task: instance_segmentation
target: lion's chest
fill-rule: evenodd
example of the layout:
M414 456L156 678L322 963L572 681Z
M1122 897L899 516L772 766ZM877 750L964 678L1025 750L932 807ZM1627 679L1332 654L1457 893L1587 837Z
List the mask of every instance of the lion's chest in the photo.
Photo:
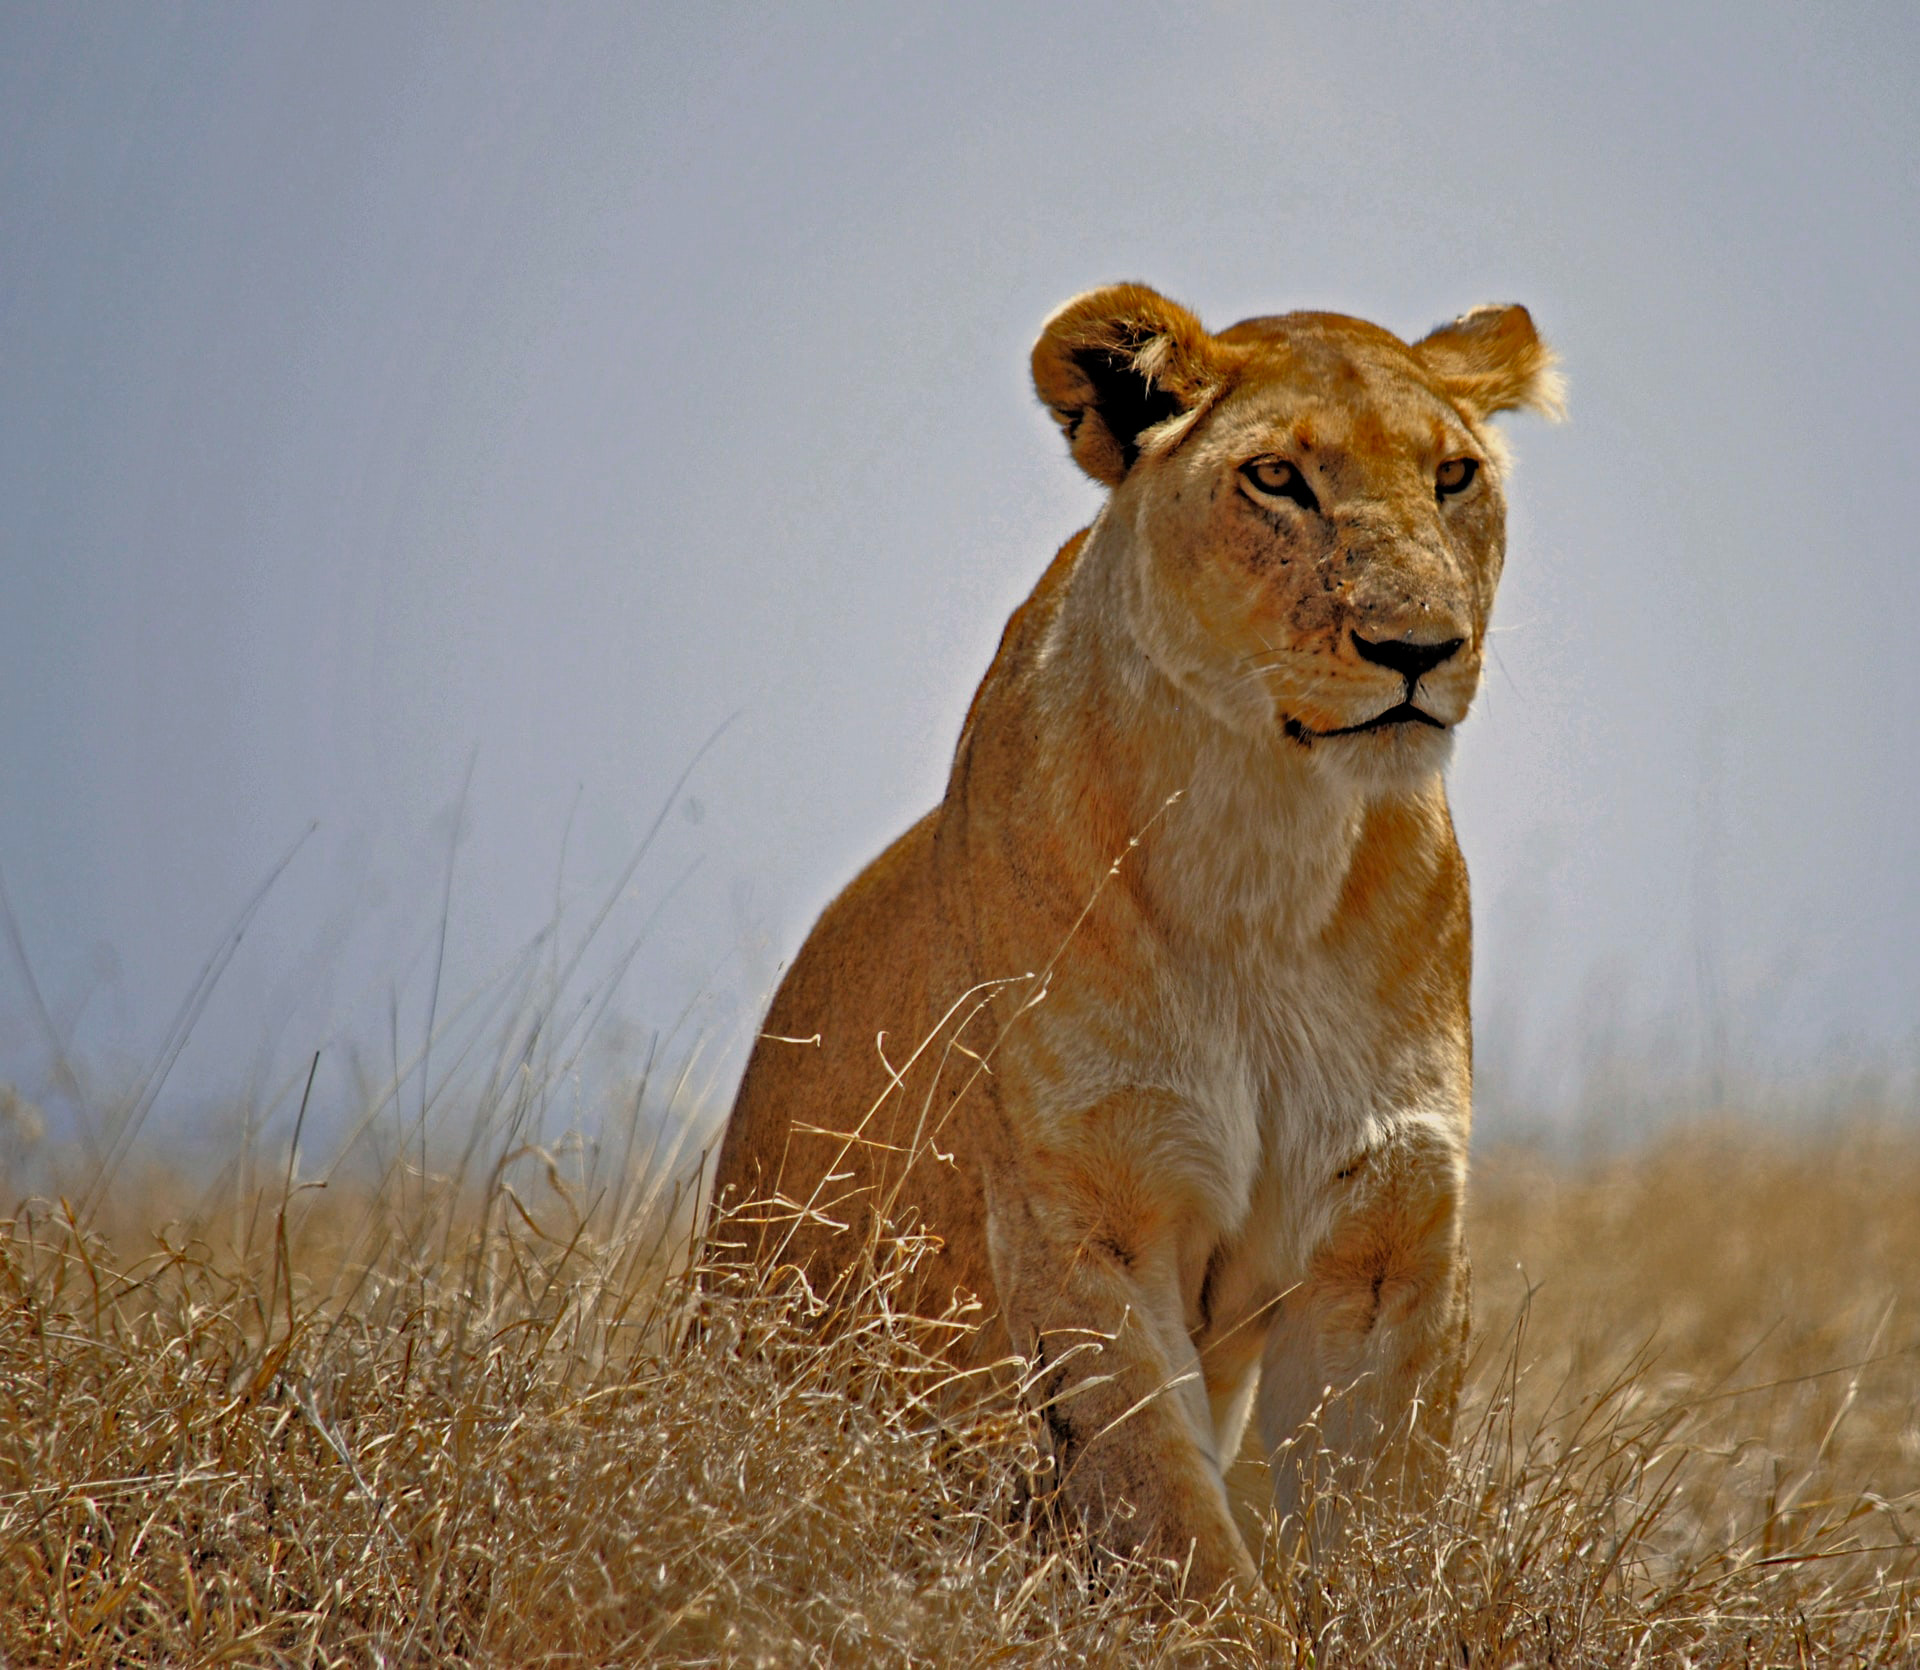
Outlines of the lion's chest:
M1189 946L1162 949L1115 1000L1111 993L1093 1027L1064 1003L1053 1017L1060 1035L1078 1042L1046 1052L1054 1066L1067 1068L1042 1097L1063 1130L1088 1110L1123 1101L1130 1121L1121 1129L1103 1128L1102 1143L1119 1148L1136 1174L1189 1220L1189 1237L1214 1243L1256 1229L1283 1264L1303 1256L1319 1233L1317 1204L1343 1165L1375 1143L1395 1115L1395 1087L1406 1080L1405 1050L1382 1038L1383 1018L1370 1006L1366 980L1348 965L1314 950L1255 943L1204 951Z
M1312 1237L1305 1223L1294 1223L1353 1154L1369 1146L1392 1102L1394 1050L1382 1048L1382 1019L1370 1006L1364 981L1334 958L1296 949L1264 950L1181 971L1168 985L1165 1038L1170 1075L1203 1135L1214 1183L1208 1197L1216 1205L1208 1230L1218 1238L1241 1235L1255 1215L1277 1220L1263 1227L1288 1243Z

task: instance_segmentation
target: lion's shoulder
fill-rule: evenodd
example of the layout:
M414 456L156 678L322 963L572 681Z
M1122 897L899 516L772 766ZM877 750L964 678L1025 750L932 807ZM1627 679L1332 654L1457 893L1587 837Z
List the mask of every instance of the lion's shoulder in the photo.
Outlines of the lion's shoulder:
M1071 573L1091 530L1084 527L1069 538L1058 550L1035 588L1015 609L1008 620L987 673L972 697L955 752L956 768L966 757L989 692L1003 685L1020 668L1031 664L1047 631L1054 619Z

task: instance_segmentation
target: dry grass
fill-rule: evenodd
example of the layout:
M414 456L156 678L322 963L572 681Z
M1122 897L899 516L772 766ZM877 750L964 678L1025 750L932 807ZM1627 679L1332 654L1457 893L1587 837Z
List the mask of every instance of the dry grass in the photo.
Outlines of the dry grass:
M893 1664L1907 1664L1920 1657L1915 1520L1920 1495L1920 1134L1873 1129L1767 1137L1731 1125L1691 1130L1605 1164L1573 1165L1518 1151L1480 1157L1473 1232L1482 1330L1474 1386L1445 1499L1418 1517L1362 1505L1343 1544L1307 1561L1291 1536L1252 1517L1273 1598L1258 1603L1167 1607L1164 1574L1097 1558L1048 1518L1031 1416L1000 1396L939 1395L938 1328L888 1304L913 1243L896 1244L832 1334L811 1326L805 1292L736 1281L702 1301L683 1276L689 1214L670 1190L608 1189L539 1149L506 1156L481 1190L429 1183L400 1167L359 1186L224 1188L190 1200L156 1177L120 1185L86 1224L55 1203L23 1203L0 1229L0 1664L376 1663Z

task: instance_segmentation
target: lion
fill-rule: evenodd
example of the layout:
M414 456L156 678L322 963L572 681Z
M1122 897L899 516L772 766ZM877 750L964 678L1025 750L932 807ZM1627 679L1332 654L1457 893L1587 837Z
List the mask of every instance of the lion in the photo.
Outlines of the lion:
M1249 319L1217 334L1155 290L1128 283L1081 294L1049 318L1031 355L1034 386L1081 468L1110 491L1093 523L1068 539L1011 620L966 718L943 797L824 910L778 988L737 1095L715 1165L716 1224L748 1200L785 1207L744 1217L747 1257L844 1277L879 1219L917 1224L932 1241L915 1292L936 1309L976 1296L986 1317L953 1351L971 1365L1023 1358L1042 1399L1060 1496L1109 1547L1175 1563L1192 1593L1258 1585L1223 1482L1250 1416L1274 1466L1275 1510L1299 1512L1314 1452L1374 1462L1418 1483L1447 1443L1469 1312L1462 1220L1470 1121L1469 896L1442 775L1479 681L1504 544L1506 454L1489 420L1518 407L1558 414L1555 362L1523 306L1480 307L1410 344L1372 323L1319 311Z

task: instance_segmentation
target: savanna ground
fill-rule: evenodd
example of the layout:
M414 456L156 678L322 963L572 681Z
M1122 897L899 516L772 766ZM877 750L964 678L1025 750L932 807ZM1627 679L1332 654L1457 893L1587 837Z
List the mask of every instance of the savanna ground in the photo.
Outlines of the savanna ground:
M686 1156L494 1137L445 1161L369 1131L328 1175L249 1155L207 1185L129 1161L95 1187L0 1203L0 1664L797 1664L1772 1665L1920 1662L1920 1129L1859 1121L1788 1130L1726 1121L1687 1126L1601 1160L1498 1147L1477 1154L1471 1233L1476 1272L1476 1365L1443 1498L1418 1515L1360 1498L1339 1541L1308 1556L1293 1530L1260 1519L1261 1464L1243 1461L1235 1482L1270 1593L1261 1599L1168 1605L1168 1574L1100 1558L1050 1514L1033 1410L942 1384L937 1328L893 1309L890 1282L913 1242L889 1247L836 1333L808 1326L804 1293L740 1282L696 1296Z

